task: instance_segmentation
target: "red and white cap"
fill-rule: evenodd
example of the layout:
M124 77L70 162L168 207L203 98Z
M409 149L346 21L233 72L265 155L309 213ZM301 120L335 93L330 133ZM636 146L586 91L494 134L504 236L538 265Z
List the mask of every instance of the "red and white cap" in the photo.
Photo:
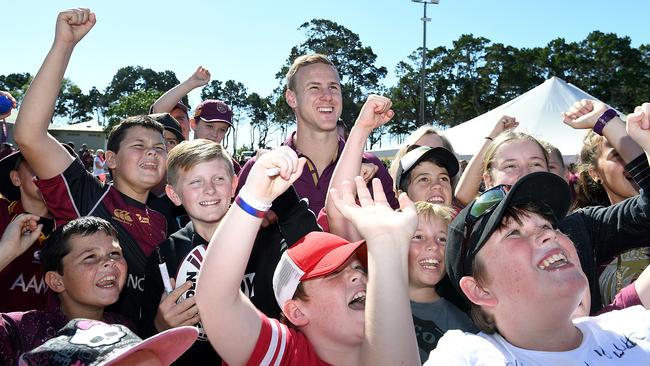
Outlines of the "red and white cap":
M275 270L273 278L273 288L276 300L280 307L287 301L292 299L299 284L303 281L327 275L335 271L344 264L356 253L361 262L366 266L367 262L367 254L365 241L350 242L333 234L322 232L311 232L299 240L290 248L284 252Z

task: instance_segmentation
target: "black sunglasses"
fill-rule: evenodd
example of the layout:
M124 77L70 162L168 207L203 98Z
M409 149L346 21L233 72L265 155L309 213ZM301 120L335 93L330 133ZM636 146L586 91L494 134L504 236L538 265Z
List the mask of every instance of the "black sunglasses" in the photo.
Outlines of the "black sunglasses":
M465 264L468 249L467 247L473 228L480 218L493 211L498 204L506 197L512 186L503 184L503 185L496 186L486 191L477 198L470 204L469 211L465 218L465 237L462 243L461 250L461 263L462 273L466 273Z

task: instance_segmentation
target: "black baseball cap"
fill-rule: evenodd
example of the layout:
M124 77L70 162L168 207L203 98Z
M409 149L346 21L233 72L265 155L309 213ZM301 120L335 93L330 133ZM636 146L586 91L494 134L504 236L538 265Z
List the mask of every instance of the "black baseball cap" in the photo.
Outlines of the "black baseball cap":
M178 140L180 142L185 141L185 137L183 135L181 131L181 127L179 123L171 114L167 113L157 113L153 114L148 115L161 124L165 130L172 132Z
M15 201L20 199L20 191L19 187L15 186L11 180L10 175L10 171L18 169L18 164L22 162L24 158L19 150L8 155L0 160L0 194L10 201ZM70 155L77 158L78 156L72 147L67 143L63 143L60 145L64 146Z
M436 147L432 148L428 146L411 145L408 152L400 159L395 181L395 189L398 190L407 191L401 185L404 179L410 172L413 168L423 161L433 161L438 165L445 168L451 179L459 172L459 165L458 160L455 155L444 147Z
M496 196L491 193L503 187L499 186L487 191L461 211L449 226L445 258L445 264L447 272L454 286L462 294L459 284L460 279L464 276L471 275L472 264L475 257L493 233L499 226L507 209L512 206L531 203L548 207L554 215L556 223L563 219L567 214L571 201L570 190L566 181L557 175L549 172L535 172L524 176L505 193L505 189L501 200L493 200L494 205L481 207L485 211L477 217L468 217L476 213L473 207L485 195Z

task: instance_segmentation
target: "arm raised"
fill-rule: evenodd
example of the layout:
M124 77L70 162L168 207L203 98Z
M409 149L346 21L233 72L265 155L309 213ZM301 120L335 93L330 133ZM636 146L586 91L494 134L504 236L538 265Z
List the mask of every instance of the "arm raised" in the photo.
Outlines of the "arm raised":
M250 213L250 206L246 210L235 202L220 223L211 240L200 273L197 288L196 301L204 328L212 345L228 364L244 364L248 361L256 343L261 327L261 319L255 307L241 291L240 286L262 218ZM261 204L270 206L271 202L289 187L301 175L305 162L304 158L299 159L294 151L287 147L280 147L260 157L251 169L248 180L242 189L247 197ZM280 175L268 176L266 170L278 167Z
M329 188L340 189L343 181L352 181L360 172L362 167L361 163L365 145L367 138L374 129L383 125L395 115L391 108L392 104L390 99L377 95L370 95L364 104L347 140L341 156L338 161L331 179ZM328 195L326 199L326 208L328 216L329 227L332 233L352 241L358 240L360 237L358 233L340 213ZM350 187L353 191L355 187Z
M95 14L85 8L63 10L58 16L56 22L55 40L40 69L31 84L24 98L16 121L14 137L24 156L38 177L48 179L61 173L69 166L73 159L61 145L48 132L48 127L51 121L56 101L64 74L75 46L93 27L96 21Z
M408 293L408 254L410 240L417 226L417 216L414 205L403 192L399 197L400 209L394 212L388 203L379 180L373 179L374 199L370 194L362 178L356 176L355 181L359 204L356 203L354 191L350 182L344 182L340 190L333 188L331 199L343 216L350 221L366 240L368 251L368 277L365 313L365 334L361 352L362 365L420 365L419 353L416 340Z

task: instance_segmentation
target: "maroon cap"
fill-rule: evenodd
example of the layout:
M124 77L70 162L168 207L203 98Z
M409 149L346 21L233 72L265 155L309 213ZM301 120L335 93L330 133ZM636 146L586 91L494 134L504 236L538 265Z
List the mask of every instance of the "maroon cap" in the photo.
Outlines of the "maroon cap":
M201 102L197 107L194 114L195 119L199 118L205 122L223 122L227 123L232 126L232 119L233 113L231 108L224 101L212 99L208 99Z

